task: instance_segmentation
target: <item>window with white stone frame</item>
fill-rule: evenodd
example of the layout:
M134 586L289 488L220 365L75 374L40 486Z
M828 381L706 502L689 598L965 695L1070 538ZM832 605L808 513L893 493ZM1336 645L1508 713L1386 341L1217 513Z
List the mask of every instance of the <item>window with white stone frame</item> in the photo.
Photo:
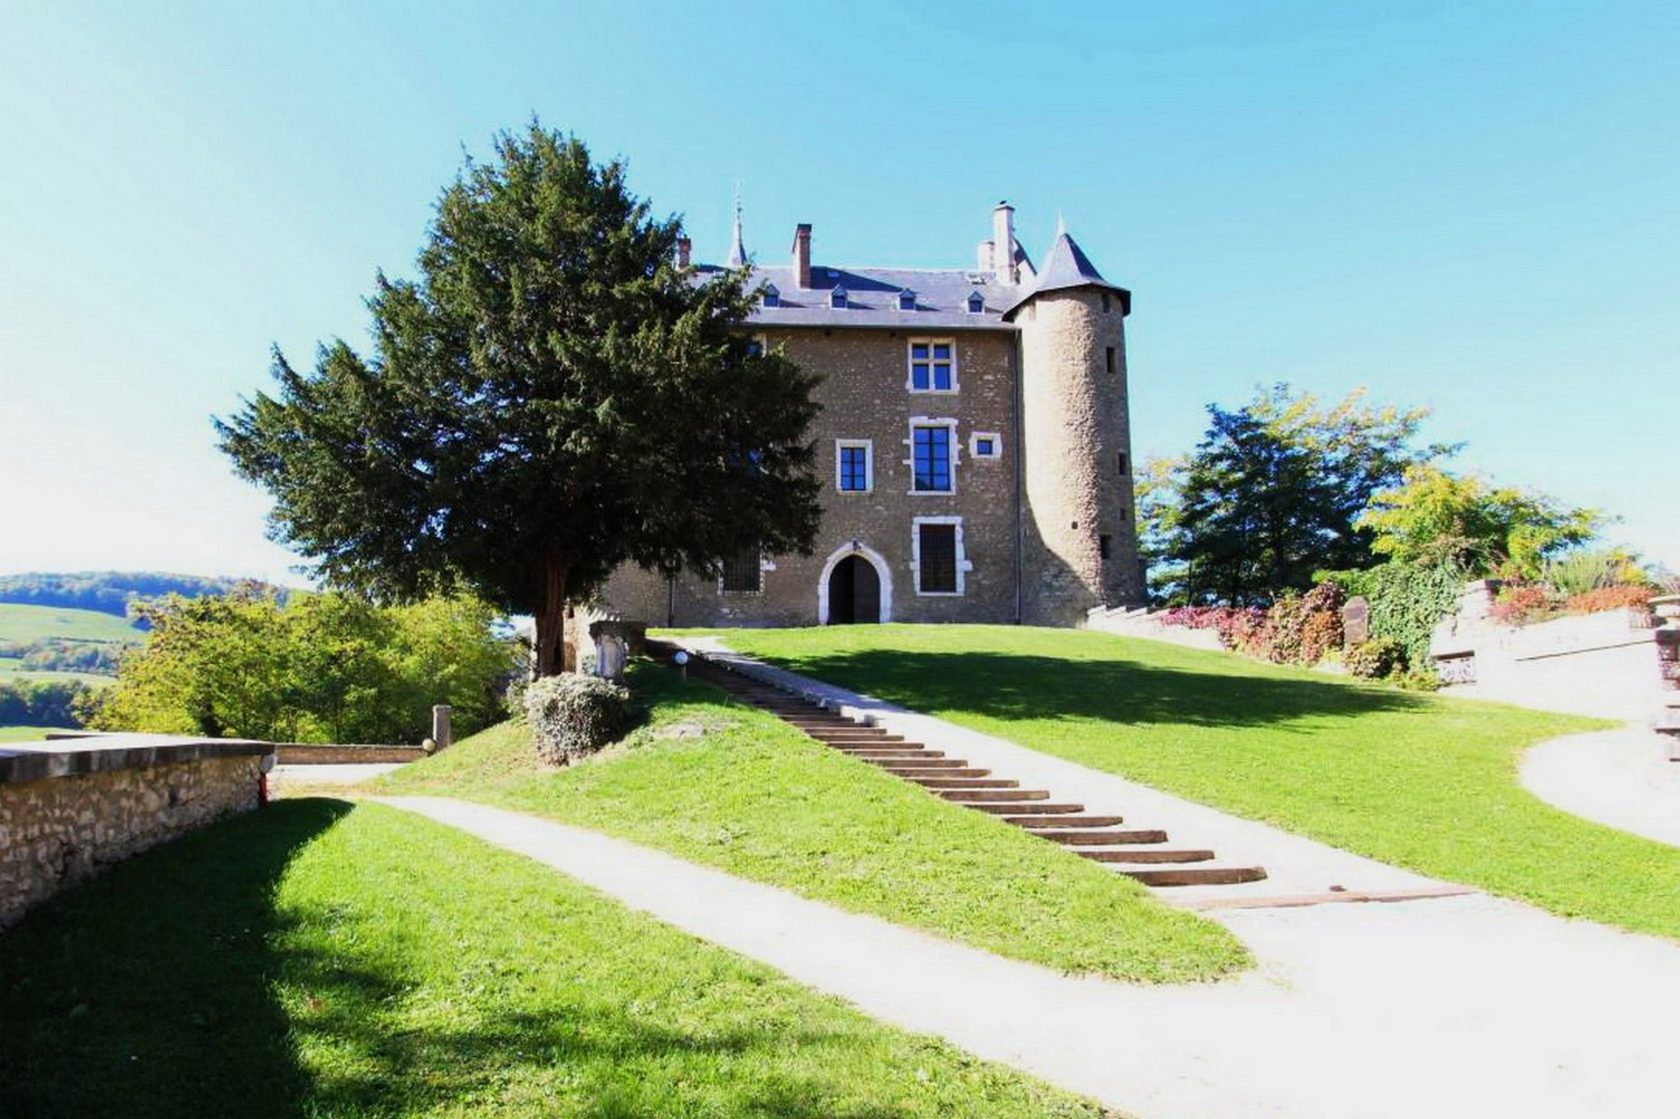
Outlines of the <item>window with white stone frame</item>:
M906 441L910 456L903 462L910 470L911 484L909 494L950 494L956 493L956 471L961 451L957 433L957 419L945 417L935 418L917 416L910 419L910 437Z
M954 340L949 338L912 338L908 340L907 390L916 393L954 393L958 391L958 376Z
M917 596L962 596L965 592L966 574L974 569L972 563L966 558L963 540L963 525L961 516L934 516L912 518L912 567Z
M764 566L760 550L757 546L739 550L722 558L719 591L724 594L760 594L763 588L762 571Z
M970 455L977 459L996 459L1001 457L1002 451L1002 440L1000 434L995 432L976 432L971 434L969 442Z
M867 494L873 491L873 455L872 440L840 439L836 441L836 464L835 487L838 492L845 494Z

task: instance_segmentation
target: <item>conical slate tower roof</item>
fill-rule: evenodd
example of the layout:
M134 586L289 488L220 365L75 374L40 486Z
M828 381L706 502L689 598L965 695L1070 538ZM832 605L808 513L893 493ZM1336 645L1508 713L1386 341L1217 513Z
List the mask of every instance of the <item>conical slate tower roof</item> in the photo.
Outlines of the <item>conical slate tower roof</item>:
M1034 296L1053 291L1087 287L1094 287L1119 293L1123 315L1130 312L1130 292L1106 280L1066 230L1061 229L1045 257L1036 280L1005 312L1006 319Z
M733 224L731 244L726 263L728 267L735 269L743 267L746 263L747 255L744 246L741 205L737 195Z

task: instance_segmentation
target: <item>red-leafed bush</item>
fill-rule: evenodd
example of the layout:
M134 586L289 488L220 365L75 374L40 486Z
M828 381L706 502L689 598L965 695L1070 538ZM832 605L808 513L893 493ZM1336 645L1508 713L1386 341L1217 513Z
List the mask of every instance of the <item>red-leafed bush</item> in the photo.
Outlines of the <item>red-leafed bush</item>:
M1488 612L1494 621L1512 625L1520 625L1539 618L1551 607L1551 599L1545 588L1534 584L1509 584L1501 590L1497 599Z
M1600 588L1571 596L1565 602L1565 609L1572 613L1592 613L1631 607L1646 607L1655 592L1650 586L1623 584Z

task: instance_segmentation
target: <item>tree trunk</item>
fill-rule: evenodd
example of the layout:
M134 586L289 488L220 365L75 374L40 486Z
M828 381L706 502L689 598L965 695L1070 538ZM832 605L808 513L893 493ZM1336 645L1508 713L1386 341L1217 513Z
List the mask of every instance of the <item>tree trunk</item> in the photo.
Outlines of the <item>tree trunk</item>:
M551 548L544 559L542 591L534 618L535 626L536 676L541 677L557 675L564 671L564 633L567 578L570 564L557 548Z

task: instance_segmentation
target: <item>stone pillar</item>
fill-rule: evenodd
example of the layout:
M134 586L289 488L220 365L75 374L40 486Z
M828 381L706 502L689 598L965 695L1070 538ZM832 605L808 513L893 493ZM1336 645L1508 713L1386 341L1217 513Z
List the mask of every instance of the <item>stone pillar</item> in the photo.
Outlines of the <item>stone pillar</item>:
M431 737L437 750L447 749L452 743L452 707L448 705L435 705L432 709L433 724Z
M1341 614L1344 636L1344 648L1351 648L1369 640L1369 604L1363 596L1355 596L1347 601L1341 609Z

